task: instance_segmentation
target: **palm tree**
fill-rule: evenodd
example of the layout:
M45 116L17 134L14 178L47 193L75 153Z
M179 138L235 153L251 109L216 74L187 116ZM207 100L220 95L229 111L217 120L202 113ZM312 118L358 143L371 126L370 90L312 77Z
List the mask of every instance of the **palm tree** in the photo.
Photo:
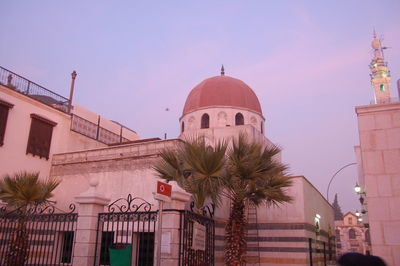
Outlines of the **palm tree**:
M287 193L285 189L292 185L292 180L285 174L288 167L273 158L282 151L277 147L272 145L266 147L260 143L254 142L250 142L245 135L240 134L238 139L233 140L233 143L227 154L228 158L226 163L227 173L225 177L224 184L225 189L223 194L231 200L231 212L226 227L226 238L225 259L226 265L235 266L244 265L245 261L246 249L245 228L246 230L245 202L258 206L264 203L268 205L273 205L291 201L291 197Z
M277 204L291 201L291 197L286 192L285 188L291 186L292 181L286 174L287 167L273 158L281 152L278 147L272 145L267 147L257 142L250 142L245 135L241 134L233 141L232 146L228 151L226 141L219 142L214 148L206 145L204 137L197 138L181 143L175 150L165 150L160 154L161 159L154 167L160 178L177 181L178 185L194 196L197 209L203 207L205 199L210 198L217 206L223 196L231 200L231 212L226 228L226 240L225 259L226 265L236 266L245 264L246 246L245 231L246 227L245 202L258 206L263 203L270 204Z
M174 181L187 192L192 194L194 198L196 208L199 210L204 206L205 199L210 198L216 204L220 203L221 196L220 192L223 187L222 177L225 175L225 165L226 163L225 156L227 145L225 141L219 142L213 147L206 145L205 137L196 137L184 142L179 143L175 149L166 149L160 153L161 160L153 167L159 177L168 181Z
M28 258L29 252L29 236L26 227L26 218L28 210L32 206L39 206L48 203L49 198L53 196L52 191L59 185L60 181L53 179L39 180L39 173L21 172L12 176L8 175L4 176L0 181L0 200L6 203L8 208L12 209L12 212L18 212L20 215L15 229L10 236L10 248L5 259L6 265L23 265Z

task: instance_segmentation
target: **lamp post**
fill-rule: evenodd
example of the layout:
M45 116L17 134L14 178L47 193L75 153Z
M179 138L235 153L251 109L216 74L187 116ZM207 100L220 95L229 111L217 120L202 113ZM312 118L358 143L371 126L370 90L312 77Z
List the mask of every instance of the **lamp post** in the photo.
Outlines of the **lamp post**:
M342 171L344 169L350 166L358 164L356 163L350 163L348 164L347 164L342 167L334 173L334 174L331 178L328 185L327 189L327 193L326 195L327 197L326 196L328 203L329 201L329 192L330 186L332 182L336 175Z
M362 190L358 183L357 182L354 188L355 192L359 195L360 195L359 201L360 201L362 209L361 208L361 213L364 214L367 212L364 208L364 204L365 200L364 196L366 196L366 192Z

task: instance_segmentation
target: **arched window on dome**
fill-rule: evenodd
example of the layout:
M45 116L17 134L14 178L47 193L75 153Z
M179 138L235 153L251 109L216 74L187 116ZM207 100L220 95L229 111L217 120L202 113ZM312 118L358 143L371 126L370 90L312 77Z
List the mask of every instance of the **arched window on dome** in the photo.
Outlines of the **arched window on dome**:
M261 133L264 134L264 125L262 121L261 120L260 127Z
M210 119L208 114L206 113L202 115L201 122L201 127L202 129L207 128L209 128L209 121Z
M244 125L244 118L242 114L241 113L237 113L235 117L235 125Z
M181 127L181 133L183 133L185 129L185 124L182 120Z
M356 237L355 230L352 228L351 228L348 233L349 233L349 239L355 239Z

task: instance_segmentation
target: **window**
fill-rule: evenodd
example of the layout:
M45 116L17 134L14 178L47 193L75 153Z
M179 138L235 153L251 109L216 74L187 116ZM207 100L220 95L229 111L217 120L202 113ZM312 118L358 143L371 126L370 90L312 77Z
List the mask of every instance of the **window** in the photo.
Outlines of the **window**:
M43 157L49 160L50 147L52 136L53 127L58 123L54 122L35 114L31 114L32 122L31 120L31 125L26 154L30 153L35 156L36 154L41 158Z
M206 113L202 115L201 122L201 127L202 129L207 128L209 128L209 121L210 119L208 114Z
M62 233L62 241L63 239L61 258L61 263L71 263L72 259L73 242L74 236L74 232L72 231L67 231Z
M261 126L260 126L261 128L261 132L263 135L264 131L264 126L262 120L261 122Z
M352 217L348 217L348 224L353 224L353 218Z
M183 133L185 128L184 129L185 125L183 121L181 124L181 133Z
M0 99L0 146L3 146L4 142L5 133L8 115L9 109L13 107L13 105Z
M244 118L242 114L241 113L237 113L235 117L235 125L244 125Z
M384 92L385 90L385 85L384 84L380 84L380 91Z
M349 239L355 239L356 238L355 231L355 230L351 228L349 231Z

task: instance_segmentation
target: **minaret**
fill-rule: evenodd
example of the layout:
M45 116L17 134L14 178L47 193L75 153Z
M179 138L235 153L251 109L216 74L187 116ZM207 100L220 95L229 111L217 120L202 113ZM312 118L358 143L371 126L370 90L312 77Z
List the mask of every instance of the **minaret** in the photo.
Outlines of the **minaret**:
M391 78L390 76L390 72L387 66L387 62L384 61L383 49L386 49L386 47L382 47L381 40L377 39L375 31L374 30L373 36L373 40L371 44L373 51L373 57L370 64L371 74L371 84L374 89L375 103L380 104L389 103L391 98L390 85Z

